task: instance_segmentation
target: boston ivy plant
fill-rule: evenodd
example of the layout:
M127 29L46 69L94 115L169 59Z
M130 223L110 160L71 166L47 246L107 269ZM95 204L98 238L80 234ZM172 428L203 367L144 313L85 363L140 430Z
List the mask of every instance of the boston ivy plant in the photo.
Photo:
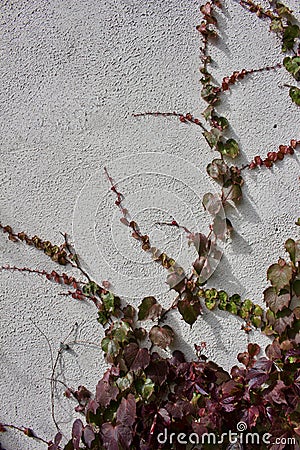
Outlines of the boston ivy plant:
M223 137L229 124L225 117L218 114L217 109L225 92L240 80L255 72L274 70L284 66L297 83L300 79L299 28L290 10L278 1L271 1L269 10L249 0L241 0L240 4L264 20L270 20L270 30L276 32L282 42L283 62L270 67L237 71L223 79L220 85L216 85L208 69L212 59L208 52L209 42L217 37L217 23L215 9L222 7L220 0L212 0L201 6L202 19L197 28L202 38L201 59L201 96L208 103L200 120L189 113L165 112L138 113L134 116L170 116L178 118L182 124L192 124L199 127L210 149L218 153L207 166L207 173L220 187L219 193L206 193L201 204L212 218L208 234L192 232L174 220L166 225L184 230L189 244L195 247L197 254L188 273L172 258L163 251L153 246L149 238L131 218L123 195L106 169L104 174L116 198L115 203L120 211L120 220L146 253L166 270L166 280L175 297L169 308L164 308L153 295L142 299L138 308L126 303L112 292L107 281L100 284L86 273L65 233L63 244L55 245L36 236L30 237L24 232L15 232L11 227L0 224L2 230L12 242L26 244L44 252L53 261L61 266L77 268L84 277L84 282L64 272L37 270L25 267L4 266L0 269L39 274L56 283L66 285L66 294L77 300L91 299L97 309L97 320L106 331L101 346L109 366L92 393L81 385L78 389L66 386L65 396L77 399L76 411L83 417L74 421L69 441L62 445L62 436L52 408L52 416L58 432L51 442L39 437L33 430L10 424L0 424L0 433L13 428L45 444L49 450L69 450L92 449L127 450L233 448L227 432L236 424L240 424L234 449L300 449L300 240L288 239L285 243L286 256L268 267L267 278L270 284L264 291L265 308L237 294L229 295L226 291L205 287L212 270L213 262L220 259L219 242L226 239L232 228L232 223L222 212L230 205L238 206L242 198L245 172L259 167L269 169L287 155L293 155L300 145L300 141L294 138L287 144L280 144L278 150L268 152L265 157L255 156L249 164L240 167L232 162L239 157L239 144L235 139ZM196 359L189 362L180 350L173 351L172 356L165 356L164 351L174 344L175 330L164 323L169 311L176 310L185 322L192 326L201 316L204 310L208 312L217 308L242 319L245 333L255 329L273 338L262 357L258 344L249 344L246 351L237 355L237 363L229 372L205 357L205 342L195 346ZM290 86L290 98L299 105L299 87ZM253 437L268 435L266 439L257 441ZM251 431L251 440L247 440L246 431ZM51 382L56 382L54 367ZM66 341L60 351L69 347Z

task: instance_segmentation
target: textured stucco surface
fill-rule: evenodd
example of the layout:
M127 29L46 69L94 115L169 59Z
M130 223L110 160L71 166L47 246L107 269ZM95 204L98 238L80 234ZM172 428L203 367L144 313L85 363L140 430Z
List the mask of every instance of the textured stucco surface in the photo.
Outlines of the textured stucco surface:
M198 117L205 106L199 97L199 36L194 27L199 21L198 2L183 0L154 1L54 0L2 0L1 5L1 85L0 222L56 242L61 242L60 230L72 234L86 265L99 280L109 279L114 288L137 303L141 296L155 292L165 306L172 300L165 287L163 272L152 266L128 237L126 228L121 226L103 175L103 167L107 164L113 177L121 181L132 213L152 239L187 266L194 254L187 247L185 237L169 229L156 228L154 222L172 217L196 231L205 229L208 222L200 207L202 194L214 188L205 173L205 168L212 157L197 127L182 125L176 121L152 118L134 119L131 113L142 111L168 111L191 112ZM77 340L99 344L103 333L96 320L93 305L75 302L58 294L64 290L39 277L5 272L0 275L1 301L0 356L1 360L0 421L30 426L45 438L51 438L55 430L50 413L50 386L51 362L47 343L32 321L44 331L55 352L76 321L79 325ZM245 199L238 211L231 211L230 216L236 231L210 284L252 298L261 303L268 265L284 254L283 245L285 238L296 235L295 218L299 216L299 154L277 165L270 171L260 171L246 174ZM285 84L292 81L284 69L273 72L253 75L240 83L225 96L223 109L230 122L232 135L238 136L242 148L241 165L257 154L263 154L299 135L300 124L299 109L290 102ZM266 24L246 12L233 0L225 0L226 12L218 14L222 37L212 50L214 75L218 80L237 69L271 65L281 60L280 45ZM175 344L192 358L194 342L207 341L207 355L228 368L236 363L236 353L246 350L247 340L238 320L220 312L212 312L198 320L192 330L174 314L168 322L179 332ZM65 383L76 387L82 383L92 390L106 367L98 346L82 344L65 353L59 370ZM52 270L53 266L44 255L21 245L14 245L0 234L0 263ZM12 432L1 436L0 441L6 450L37 450L44 447ZM74 404L62 396L63 389L58 385L57 416L64 431L70 430ZM299 14L298 0L288 0L288 4ZM264 345L267 341L257 334L250 336Z

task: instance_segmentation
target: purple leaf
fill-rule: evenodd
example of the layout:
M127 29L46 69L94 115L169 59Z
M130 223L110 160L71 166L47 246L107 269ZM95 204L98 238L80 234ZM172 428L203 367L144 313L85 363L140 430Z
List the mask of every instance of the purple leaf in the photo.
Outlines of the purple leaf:
M115 385L110 382L109 377L109 371L107 371L104 375L102 379L98 382L96 389L96 400L99 404L100 406L104 407L108 406L111 401L112 400L116 400L119 390Z
M265 394L264 398L271 403L284 404L288 405L287 404L287 403L284 392L287 388L287 387L282 380L277 380L275 385L273 389L266 394Z
M125 362L129 369L134 371L140 369L145 369L148 365L150 361L150 355L148 349L144 348L140 348L136 343L131 343L125 347L124 352Z
M162 385L165 381L167 378L169 370L167 362L163 359L158 357L157 358L153 355L158 355L154 353L152 355L152 360L147 368L145 372L146 372L147 377L151 379L155 384Z
M265 351L267 356L269 359L274 361L275 360L281 358L282 355L280 345L281 344L277 341L279 340L274 340L272 344L270 344L267 346Z
M95 439L95 435L93 429L92 430L91 426L87 425L84 429L84 431L83 435L85 444L89 447L87 448L91 448L93 440Z
M80 419L76 419L73 424L72 431L72 441L74 448L74 450L80 450L80 446L79 448L81 438L83 431L83 424L81 420Z
M129 395L128 393L127 399L123 398L122 399L117 411L117 423L119 423L125 426L130 427L134 424L136 417L136 401L134 395L130 393Z
M266 358L260 358L260 359L256 361L254 365L249 371L246 378L247 378L250 390L251 389L255 389L253 388L259 387L264 383L266 382L269 377L269 373L271 370L273 364L274 363Z
M119 449L125 450L129 449L129 447L132 441L132 431L131 429L120 424L114 426L110 423L104 423L101 428L102 439L104 448L108 450L121 450Z
M62 434L63 433L59 432L55 435L54 442L56 446L57 444L57 447L60 443L62 438Z

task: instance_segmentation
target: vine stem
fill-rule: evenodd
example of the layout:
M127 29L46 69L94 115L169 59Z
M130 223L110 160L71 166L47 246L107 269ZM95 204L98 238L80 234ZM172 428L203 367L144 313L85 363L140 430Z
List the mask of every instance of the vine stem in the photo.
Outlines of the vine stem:
M17 426L12 424L2 424L1 422L1 425L5 428L15 429L16 430L21 432L30 437L47 445L48 447L51 443L51 441L48 441L35 434L30 428L22 427ZM61 449L61 447L58 447L58 449Z
M166 117L178 117L181 122L185 123L189 122L199 126L205 131L208 131L206 127L201 123L200 119L196 118L195 118L189 113L185 114L174 112L145 112L141 113L136 113L132 114L134 118L135 117L153 116L157 117L159 116Z

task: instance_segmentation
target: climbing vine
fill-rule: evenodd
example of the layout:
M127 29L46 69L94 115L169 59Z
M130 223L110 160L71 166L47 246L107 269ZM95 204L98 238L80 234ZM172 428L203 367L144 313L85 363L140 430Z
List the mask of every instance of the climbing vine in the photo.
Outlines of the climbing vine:
M223 78L221 85L215 84L209 68L212 61L208 45L218 37L218 26L215 10L223 7L220 0L211 0L200 7L201 21L197 28L202 40L201 55L201 97L208 103L200 120L189 113L167 112L155 112L135 113L135 117L151 116L176 118L184 125L189 124L198 126L210 149L219 153L207 166L207 174L219 185L219 193L204 193L202 205L212 218L208 233L193 232L175 220L162 225L183 229L189 245L196 247L197 255L188 273L171 257L151 244L149 237L131 217L123 194L106 168L103 175L115 196L115 204L119 209L121 222L149 256L166 270L166 281L175 298L167 309L153 296L145 297L137 308L125 302L111 291L108 282L97 283L82 267L79 258L65 233L62 244L55 245L36 236L30 237L24 232L15 231L11 226L0 224L1 229L13 243L32 246L42 251L54 262L66 268L76 268L82 280L55 270L51 272L24 267L2 266L1 271L19 271L44 276L50 281L66 286L65 295L80 301L88 298L97 308L97 319L106 332L101 344L109 368L98 383L94 393L81 386L77 389L66 385L65 396L77 399L76 411L84 418L74 420L70 439L64 445L52 402L52 415L58 434L50 441L39 437L33 430L6 423L0 424L0 433L15 429L45 444L49 450L78 450L82 449L137 450L199 448L232 448L229 433L234 423L239 425L236 441L241 449L298 449L300 445L300 240L288 239L285 243L286 255L270 266L266 277L270 284L264 291L265 308L238 294L230 295L225 291L205 287L215 262L221 258L219 243L225 241L233 228L231 221L223 213L230 204L237 206L242 199L245 173L258 167L270 169L275 164L299 149L300 141L294 135L288 143L281 144L276 151L271 150L264 156L257 155L247 164L241 167L231 162L239 157L239 142L227 135L229 124L227 118L217 113L224 94L238 82L251 74L284 68L292 75L296 82L300 81L300 32L291 10L276 0L270 2L270 10L249 0L240 0L241 6L269 23L271 31L276 33L282 43L283 61L274 65L256 69L243 69ZM192 326L205 310L210 311L218 308L243 319L242 329L247 333L256 328L274 340L265 348L265 356L260 356L260 346L250 343L246 351L237 355L238 364L228 372L205 357L205 342L195 344L195 360L187 361L185 356L179 349L166 357L162 350L172 347L176 331L164 323L170 311L176 310L185 322ZM289 96L296 105L300 105L300 89L294 85L289 87ZM57 380L54 363L51 381L53 387ZM60 350L60 354L69 347L67 339ZM264 440L257 441L257 436L267 436ZM252 433L250 441L247 431Z

